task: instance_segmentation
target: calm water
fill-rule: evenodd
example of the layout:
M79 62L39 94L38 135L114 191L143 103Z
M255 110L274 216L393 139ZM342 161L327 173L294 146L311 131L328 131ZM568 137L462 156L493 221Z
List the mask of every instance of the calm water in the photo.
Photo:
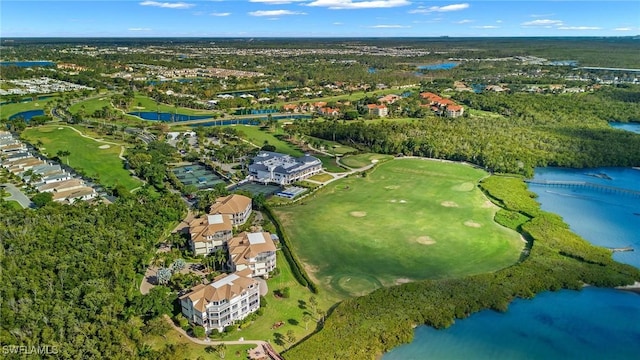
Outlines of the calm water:
M564 290L556 293L548 292L540 294L532 300L515 300L505 314L489 311L477 313L447 329L441 331L423 326L416 328L414 342L395 349L384 356L383 360L417 359L638 359L640 352L640 295L611 289L588 288L580 292ZM532 185L529 189L538 194L542 209L561 215L574 231L592 243L608 247L634 247L637 251L614 253L614 259L640 268L640 216L640 197L609 193L599 190L558 188ZM603 168L582 170L555 168L536 169L534 180L549 180L582 181L614 187L640 191L640 170L624 168Z
M419 71L420 70L449 70L457 66L458 64L454 62L446 62L448 63L443 63L426 65L418 66Z
M7 66L28 67L45 67L54 66L55 64L54 62L48 61L0 61L0 66Z
M28 111L20 112L13 115L9 117L9 120L12 120L16 118L21 117L26 121L28 122L32 117L37 116L43 116L45 111L41 110L30 110Z
M628 131L638 133L640 133L640 123L628 123L614 122L610 122L609 125L614 128Z
M178 114L163 112L131 112L130 115L137 116L145 120L160 121L167 121L165 122L174 121L184 121L206 119L213 118L213 115L190 115Z

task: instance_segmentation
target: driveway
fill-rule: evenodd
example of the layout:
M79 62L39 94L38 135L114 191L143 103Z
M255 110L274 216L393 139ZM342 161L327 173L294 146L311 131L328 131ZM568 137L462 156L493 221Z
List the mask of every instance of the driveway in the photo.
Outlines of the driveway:
M14 185L9 183L1 184L4 186L6 191L11 195L5 198L5 200L9 201L13 200L18 202L23 208L29 208L33 207L33 202L25 195Z

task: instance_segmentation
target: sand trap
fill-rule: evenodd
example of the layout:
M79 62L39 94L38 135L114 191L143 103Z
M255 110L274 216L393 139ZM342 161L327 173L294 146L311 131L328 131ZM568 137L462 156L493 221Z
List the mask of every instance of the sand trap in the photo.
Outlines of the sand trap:
M376 159L372 159L371 162L372 163L374 164L378 162L378 160Z
M406 203L408 201L404 200L401 200L398 202L402 203Z
M390 201L391 203L395 203L398 201L395 199L391 199Z
M392 185L384 187L384 189L390 190L394 190L399 188L399 186L397 185Z
M33 104L36 106L40 106L40 104L38 103Z
M354 212L350 212L350 215L354 217L364 217L366 216L366 212L362 211L352 211Z
M488 200L484 202L481 207L484 208L492 208L496 206L496 205L491 202L491 201Z
M99 149L109 149L110 147L110 145L105 145L107 144L99 146Z
M465 221L464 224L465 226L477 228L481 227L482 225L478 223L471 220L467 220L469 221Z
M416 242L423 245L432 245L436 243L436 241L429 236L420 236L415 239Z
M399 278L395 280L395 284L398 285L407 283L412 282L412 280L407 278Z
M458 207L458 204L452 201L444 201L439 205L446 207Z
M65 128L61 127L56 128L59 130L63 130Z

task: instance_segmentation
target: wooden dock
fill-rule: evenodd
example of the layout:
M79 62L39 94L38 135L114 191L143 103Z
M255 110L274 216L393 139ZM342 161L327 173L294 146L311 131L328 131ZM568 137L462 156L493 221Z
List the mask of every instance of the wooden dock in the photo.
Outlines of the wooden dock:
M569 181L547 180L525 180L526 183L533 185L552 187L567 188L581 188L599 191L607 193L612 193L640 198L640 191L631 190L627 189L604 185L589 182L579 181Z

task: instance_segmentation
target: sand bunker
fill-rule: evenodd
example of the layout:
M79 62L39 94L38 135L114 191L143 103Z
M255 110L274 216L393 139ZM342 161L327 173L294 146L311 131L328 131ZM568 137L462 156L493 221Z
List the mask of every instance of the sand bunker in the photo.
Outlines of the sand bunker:
M384 189L390 190L394 190L399 188L399 186L397 185L392 185L384 187Z
M484 208L492 208L496 206L496 205L491 202L491 201L488 200L484 202L481 207Z
M372 159L371 162L372 163L374 164L378 162L378 159Z
M406 203L408 201L404 200L401 200L398 202L402 203Z
M99 146L99 149L109 149L110 147L110 145L105 145L107 144Z
M478 223L471 220L467 220L469 221L465 221L464 224L465 226L477 228L481 227L482 225Z
M56 128L59 130L63 130L65 128L61 127Z
M416 242L420 244L427 245L432 245L436 243L436 241L429 236L420 236L415 239Z
M350 212L350 215L354 217L364 217L366 216L366 212L362 211L352 211L354 212Z
M395 203L398 201L395 199L391 199L390 201L391 203Z
M395 284L398 285L408 283L412 281L411 279L405 278L399 278L395 280Z
M452 201L443 201L441 204L441 206L448 207L458 207L458 204Z
M452 187L453 191L467 192L472 190L476 187L475 186L473 183L469 182L466 182Z

